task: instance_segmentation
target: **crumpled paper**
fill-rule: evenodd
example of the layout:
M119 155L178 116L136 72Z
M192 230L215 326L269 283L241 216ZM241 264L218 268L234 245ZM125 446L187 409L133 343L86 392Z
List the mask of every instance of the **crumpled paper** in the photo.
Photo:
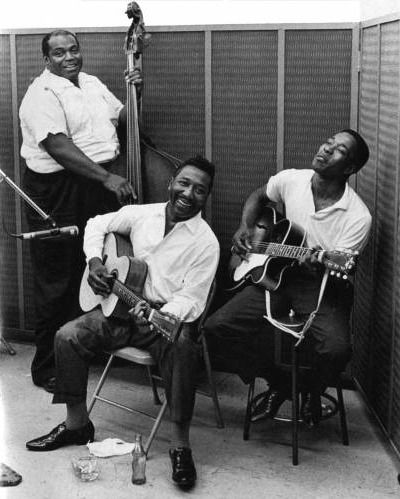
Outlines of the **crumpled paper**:
M124 442L123 440L116 438L106 438L104 441L98 442L87 443L87 446L91 454L92 454L98 457L109 457L119 455L131 453L135 444L134 443Z

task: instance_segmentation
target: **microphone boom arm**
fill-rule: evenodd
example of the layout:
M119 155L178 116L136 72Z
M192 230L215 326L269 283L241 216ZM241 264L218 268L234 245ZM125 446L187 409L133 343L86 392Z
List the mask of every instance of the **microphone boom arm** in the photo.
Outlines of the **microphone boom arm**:
M19 187L0 169L0 182L3 180L14 189L15 192L27 202L43 219L46 222L52 227L57 227L57 225L50 215L46 214L23 190ZM15 234L17 235L13 234L14 237L18 237L21 235Z

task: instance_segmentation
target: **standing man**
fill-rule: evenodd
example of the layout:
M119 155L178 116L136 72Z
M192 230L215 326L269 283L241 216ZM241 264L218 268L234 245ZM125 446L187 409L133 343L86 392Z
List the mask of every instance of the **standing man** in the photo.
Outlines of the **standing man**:
M149 304L164 303L159 311L172 314L185 322L177 341L171 344L143 318L144 302L140 302L133 311L135 321L106 318L98 308L64 325L57 333L55 341L56 363L56 386L53 403L66 403L67 419L48 434L28 442L26 447L32 451L50 451L66 445L77 444L83 445L94 439L94 427L88 417L86 401L89 362L97 353L130 345L146 349L158 363L165 387L172 423L170 456L172 464L172 479L181 487L192 487L196 480L196 470L193 462L189 440L189 430L195 401L196 375L199 368L200 354L196 336L196 321L203 311L219 260L219 244L214 234L201 215L213 183L214 165L197 156L184 162L170 182L168 203L125 206L117 212L95 217L88 222L85 234L84 248L89 264L89 283L95 293L106 296L110 293L110 277L102 262L102 248L105 235L114 231L130 238L135 256L147 263L148 271L143 290L143 297Z
M54 335L61 325L79 314L78 289L84 266L84 258L82 248L82 235L87 220L96 214L114 210L135 197L133 188L126 179L110 171L120 155L116 127L125 121L125 107L96 77L81 72L82 58L79 42L75 34L64 30L56 30L46 35L42 41L42 50L46 69L30 85L22 101L20 115L23 142L21 152L27 167L24 178L24 187L28 195L60 226L77 225L80 232L80 238L60 240L35 240L31 242L31 254L34 277L34 294L36 317L36 351L31 368L33 382L50 392L54 392ZM26 211L29 230L34 231L43 229L43 221L32 209ZM137 71L126 77L135 84L141 84L141 76Z
M267 202L283 203L287 219L301 228L306 235L305 246L327 250L361 251L367 241L371 223L371 216L365 204L348 184L348 177L356 172L368 161L369 151L365 142L357 132L347 129L333 135L321 146L312 161L311 169L292 169L284 170L271 177L266 185L253 192L246 201L243 211L241 224L233 238L233 251L245 260L252 247L251 240L258 220ZM280 406L290 395L290 381L274 365L274 327L264 319L266 312L266 290L261 286L248 284L206 321L205 330L212 362L216 368L238 373L245 382L249 382L255 375L267 378L269 388L253 409L252 420L274 417ZM312 423L318 423L321 409L320 395L329 384L335 382L339 374L345 367L351 356L349 321L352 302L352 287L348 281L329 278L320 307L305 337L312 356L312 372L307 384L309 392L315 397L308 396L301 408L303 418ZM272 317L282 316L292 308L300 320L306 321L317 306L324 269L315 254L309 254L301 263L288 270L277 290L269 293L272 312Z

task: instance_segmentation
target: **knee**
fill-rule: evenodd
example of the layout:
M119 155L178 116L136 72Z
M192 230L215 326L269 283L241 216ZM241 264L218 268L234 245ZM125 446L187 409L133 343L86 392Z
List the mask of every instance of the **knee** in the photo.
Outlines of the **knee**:
M54 343L54 347L56 351L64 348L66 345L71 344L76 337L76 329L72 326L72 322L68 322L58 329L55 336Z

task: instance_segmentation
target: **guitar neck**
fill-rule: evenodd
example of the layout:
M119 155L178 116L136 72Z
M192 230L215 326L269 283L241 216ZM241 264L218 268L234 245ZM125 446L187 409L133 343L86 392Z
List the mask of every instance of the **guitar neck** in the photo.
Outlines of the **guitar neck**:
M120 281L117 279L114 280L112 292L116 295L127 305L132 309L138 302L144 299L138 296L131 290ZM145 315L147 316L151 311L150 305L146 302L146 311Z
M299 260L302 257L308 254L312 251L311 248L302 247L270 242L269 243L259 242L252 242L252 248L249 253L270 255L271 256L281 257L295 259Z

